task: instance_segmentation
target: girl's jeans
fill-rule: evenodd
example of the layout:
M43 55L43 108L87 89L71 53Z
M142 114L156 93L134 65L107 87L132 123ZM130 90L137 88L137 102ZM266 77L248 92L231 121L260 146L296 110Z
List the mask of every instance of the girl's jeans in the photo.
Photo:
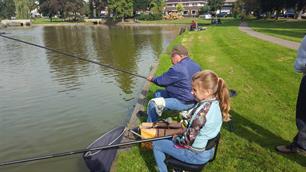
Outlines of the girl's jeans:
M167 172L167 167L164 161L166 157L165 154L169 155L174 158L187 163L194 164L203 164L207 162L213 158L214 154L215 148L214 148L200 152L196 152L188 149L180 148L176 148L175 145L172 140L167 139L163 140L153 141L153 151L156 163L160 172Z

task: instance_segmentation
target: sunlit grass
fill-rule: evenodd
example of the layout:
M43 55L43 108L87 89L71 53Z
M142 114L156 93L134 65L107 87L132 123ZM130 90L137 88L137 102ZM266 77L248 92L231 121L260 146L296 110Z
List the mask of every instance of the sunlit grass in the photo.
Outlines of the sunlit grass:
M32 23L35 24L61 24L66 23L70 23L72 22L68 22L63 19L57 18L52 18L52 20L51 22L49 18L35 18L37 19L32 19Z

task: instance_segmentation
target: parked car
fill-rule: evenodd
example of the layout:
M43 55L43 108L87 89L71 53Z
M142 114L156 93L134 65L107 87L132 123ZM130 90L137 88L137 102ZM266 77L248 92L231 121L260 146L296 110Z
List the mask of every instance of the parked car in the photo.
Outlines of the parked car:
M276 14L272 14L271 17L272 18L276 18L278 16ZM284 17L284 14L280 13L279 12L278 17Z
M266 18L267 16L267 14L265 13L261 13L259 16L262 18Z
M213 18L212 17L212 15L208 13L200 15L199 16L200 18L209 19Z
M217 13L217 17L227 17L228 13L226 12L222 12L218 14Z
M284 17L287 18L294 18L295 17L295 13L290 11L288 11L284 13Z

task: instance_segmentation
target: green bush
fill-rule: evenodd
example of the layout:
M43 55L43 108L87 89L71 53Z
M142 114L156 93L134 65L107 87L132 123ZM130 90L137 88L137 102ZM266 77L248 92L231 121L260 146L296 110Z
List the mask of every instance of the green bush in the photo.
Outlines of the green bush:
M145 14L143 13L141 14L135 17L137 18L135 19L142 20L150 21L155 20L161 20L162 18L162 14Z

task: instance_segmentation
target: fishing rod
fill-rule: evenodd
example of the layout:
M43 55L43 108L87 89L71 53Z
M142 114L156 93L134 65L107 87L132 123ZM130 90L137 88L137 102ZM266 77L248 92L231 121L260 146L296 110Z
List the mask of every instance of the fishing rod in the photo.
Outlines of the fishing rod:
M68 151L67 152L55 153L48 154L35 157L28 158L16 160L9 161L3 162L0 163L0 166L5 166L10 165L17 164L34 161L43 160L53 158L66 156L83 153L90 151L106 150L107 149L116 148L129 145L140 143L155 141L159 140L172 138L172 136L165 136L163 137L153 138L141 140L134 141L121 143L112 145L101 146L93 148L87 149L83 149Z
M3 34L7 34L4 32L0 32L0 37L1 37L12 40L26 44L30 45L51 51L64 55L70 57L75 58L80 60L85 61L99 65L105 67L115 70L125 73L142 78L147 80L147 81L153 82L149 80L147 78L147 77L137 74L121 69L113 67L112 66L103 64L96 61L91 60L87 59L74 55L64 52L51 48L36 44L28 42L18 39L6 36ZM237 95L236 91L232 89L229 89L230 95L234 95L229 97L233 97Z
M12 40L26 44L30 45L51 51L64 55L68 57L70 57L84 61L92 63L105 67L115 70L125 73L142 78L147 80L147 77L137 74L130 72L126 70L121 69L113 67L109 65L103 64L96 61L91 60L74 55L51 48L36 44L29 42L14 38L7 36L3 35L7 33L3 32L1 32L0 35L1 37Z

